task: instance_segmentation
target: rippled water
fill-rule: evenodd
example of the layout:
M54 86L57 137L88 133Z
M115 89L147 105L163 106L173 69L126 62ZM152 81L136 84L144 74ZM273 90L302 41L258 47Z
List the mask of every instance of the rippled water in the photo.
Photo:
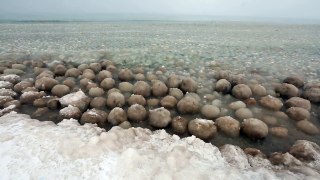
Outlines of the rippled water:
M185 76L192 76L199 84L202 91L198 94L203 95L212 93L212 77L210 73L221 69L236 73L244 74L249 79L258 79L268 90L272 90L270 82L279 82L287 76L297 74L305 77L307 81L320 80L320 25L294 25L224 22L209 22L205 23L183 22L138 22L75 23L6 23L0 24L0 61L35 59L45 60L49 62L56 60L62 60L78 64L92 62L104 59L110 59L119 66L130 67L142 66L148 71L152 72L163 65L167 71L164 76L174 73ZM269 137L260 142L253 142L246 138L231 139L219 134L212 142L217 145L228 143L234 144L244 147L254 146L267 151L276 151L285 150L297 139L308 139L319 143L319 136L309 136L296 130L294 124L282 121L279 125L287 127L289 132L288 144ZM319 106L315 105L313 109L311 121L319 127ZM220 97L224 106L236 99L229 96ZM25 109L26 113L34 109ZM266 115L271 112L263 111Z
M165 65L177 60L196 62L201 61L215 61L222 62L233 71L242 72L255 67L281 78L292 73L298 73L313 79L318 78L320 73L316 67L320 61L320 25L294 25L241 23L221 22L217 23L149 22L111 22L109 23L48 23L36 24L30 23L0 24L0 59L9 59L14 53L18 56L24 54L49 56L53 59L63 59L77 62L82 61L93 61L97 59L110 56L117 61L124 61L129 64L142 63L150 66L156 62Z

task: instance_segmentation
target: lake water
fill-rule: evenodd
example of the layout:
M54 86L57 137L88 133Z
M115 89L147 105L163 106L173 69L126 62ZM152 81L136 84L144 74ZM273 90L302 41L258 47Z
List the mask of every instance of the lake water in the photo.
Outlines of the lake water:
M142 67L148 72L153 73L160 67L164 67L166 71L161 78L165 78L170 74L174 73L183 76L191 76L198 82L200 91L198 94L202 97L207 94L213 94L212 87L214 82L212 78L215 71L224 70L234 74L243 74L248 81L255 80L262 84L272 93L272 83L280 82L289 75L296 75L303 76L307 82L319 81L320 75L320 25L278 24L271 24L236 22L182 22L125 21L121 22L83 22L47 23L0 23L0 61L23 60L39 59L49 62L56 60L77 64L94 62L104 59L112 60L119 67L125 67L129 68ZM289 136L287 140L275 139L268 136L265 140L254 142L244 137L234 139L225 137L221 135L212 140L212 144L219 145L229 143L245 147L257 147L265 152L286 151L296 139L308 139L320 144L320 135L310 136L297 130L292 122L282 122L277 125L289 128ZM320 109L318 104L313 104L311 122L320 127L319 115ZM224 107L235 99L229 95L218 97ZM25 112L32 113L33 108L26 108ZM271 112L262 109L261 113L267 114ZM204 104L212 103L202 99ZM262 108L258 106L251 109ZM228 115L234 115L232 111Z

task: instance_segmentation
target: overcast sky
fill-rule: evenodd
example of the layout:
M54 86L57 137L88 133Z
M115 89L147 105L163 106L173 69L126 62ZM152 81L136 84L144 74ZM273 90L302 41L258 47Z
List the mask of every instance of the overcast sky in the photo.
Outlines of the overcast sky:
M56 14L73 15L77 14L86 15L102 13L103 14L154 14L159 15L163 14L168 15L193 15L216 16L239 17L250 17L279 18L320 19L320 0L0 0L0 16L14 15L19 14Z

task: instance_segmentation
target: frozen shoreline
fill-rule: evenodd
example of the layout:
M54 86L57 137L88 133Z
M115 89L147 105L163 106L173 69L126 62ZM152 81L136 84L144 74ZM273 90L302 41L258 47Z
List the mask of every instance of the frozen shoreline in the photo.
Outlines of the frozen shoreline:
M178 136L171 136L163 130L152 132L146 129L138 128L131 128L127 130L115 127L108 132L92 124L79 125L76 120L65 120L57 125L52 122L42 122L32 119L28 115L18 114L13 112L0 117L0 167L1 179L77 179L81 178L88 179L162 179L204 179L280 179L301 179L306 178L315 179L319 178L320 160L320 152L317 148L314 155L315 161L298 166L296 161L300 161L296 159L285 166L272 166L268 160L245 155L241 149L231 145L226 146L221 151L216 147L192 136L181 140Z

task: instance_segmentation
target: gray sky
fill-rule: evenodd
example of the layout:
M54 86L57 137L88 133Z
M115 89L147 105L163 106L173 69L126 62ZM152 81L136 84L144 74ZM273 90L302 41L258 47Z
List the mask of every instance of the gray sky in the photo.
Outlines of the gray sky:
M5 16L20 14L56 14L73 15L78 14L85 15L96 14L100 13L105 14L113 13L120 14L139 14L192 15L216 16L239 17L252 17L279 18L320 19L320 0L0 0L0 16L4 17Z

